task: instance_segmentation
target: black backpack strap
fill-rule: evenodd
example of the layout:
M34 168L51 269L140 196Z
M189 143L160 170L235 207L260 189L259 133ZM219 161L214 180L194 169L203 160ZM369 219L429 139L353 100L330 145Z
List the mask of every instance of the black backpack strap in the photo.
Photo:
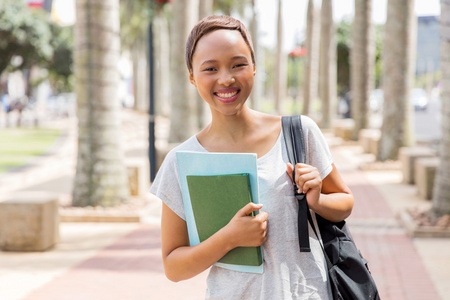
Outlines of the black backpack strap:
M295 165L298 163L305 163L306 159L301 120L301 116L297 115L298 116L282 117L282 127L288 155L289 161L294 167L292 176L295 178ZM311 252L309 241L308 224L308 213L309 209L307 203L305 193L298 193L298 188L295 182L293 186L295 195L298 201L299 206L298 215L298 231L300 252Z

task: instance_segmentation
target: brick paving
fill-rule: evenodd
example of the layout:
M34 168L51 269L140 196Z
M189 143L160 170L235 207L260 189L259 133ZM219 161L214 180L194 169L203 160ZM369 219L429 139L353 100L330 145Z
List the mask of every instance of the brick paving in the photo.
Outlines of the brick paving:
M355 243L363 255L369 262L369 266L380 293L380 298L384 300L414 300L441 299L437 292L421 259L413 244L412 240L399 225L387 201L377 188L370 183L362 171L347 167L353 163L340 154L339 149L332 149L334 160L339 164L347 166L344 170L340 172L344 180L348 184L354 195L355 199L354 209L348 221Z
M160 229L159 225L144 224L134 231L118 240L112 245L100 251L93 257L79 264L61 276L29 294L24 300L88 300L92 299L125 300L146 300L153 299L170 300L182 299L191 300L204 298L204 292L206 288L206 272L193 279L178 283L171 282L165 278L161 260L160 243Z

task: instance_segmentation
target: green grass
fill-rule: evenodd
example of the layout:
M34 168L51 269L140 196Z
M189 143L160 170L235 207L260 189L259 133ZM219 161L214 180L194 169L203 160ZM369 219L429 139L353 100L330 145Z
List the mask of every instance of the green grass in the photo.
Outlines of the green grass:
M5 172L11 169L26 165L29 162L35 157L46 153L60 135L60 130L56 129L47 129L39 128L35 129L27 128L9 128L5 129L0 129L0 173Z

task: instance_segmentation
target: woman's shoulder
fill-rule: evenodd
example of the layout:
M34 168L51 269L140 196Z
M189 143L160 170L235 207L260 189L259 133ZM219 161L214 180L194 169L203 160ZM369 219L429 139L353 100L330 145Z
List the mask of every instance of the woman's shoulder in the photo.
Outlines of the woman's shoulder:
M306 129L319 130L319 128L316 122L310 117L305 115L301 115L301 120L303 129Z
M197 140L196 136L193 136L181 143L173 146L170 150L168 150L166 155L164 159L164 161L171 162L176 160L176 153L182 151L204 151L204 150L199 144Z

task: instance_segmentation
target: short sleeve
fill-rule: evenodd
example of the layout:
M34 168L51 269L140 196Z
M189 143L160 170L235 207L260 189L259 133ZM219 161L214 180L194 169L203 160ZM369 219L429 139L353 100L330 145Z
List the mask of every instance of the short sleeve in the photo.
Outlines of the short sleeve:
M160 199L174 212L181 218L185 221L185 213L182 198L182 196L178 174L175 151L174 149L168 153L161 166L154 180L150 189L150 192L156 195Z
M306 159L306 163L315 167L318 169L322 179L329 175L332 170L333 159L329 148L325 138L319 127L317 125L312 119L306 116L302 116L302 125L305 145Z

